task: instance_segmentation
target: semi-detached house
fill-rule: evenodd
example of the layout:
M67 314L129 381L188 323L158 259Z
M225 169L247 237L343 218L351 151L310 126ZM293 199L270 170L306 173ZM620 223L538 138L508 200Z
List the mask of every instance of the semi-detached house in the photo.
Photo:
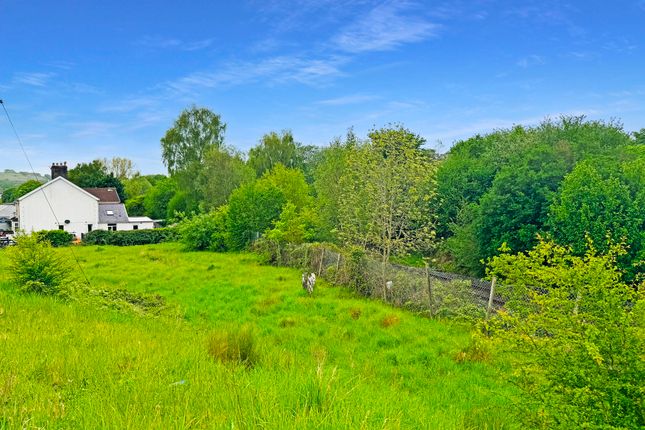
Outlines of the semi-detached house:
M67 178L67 165L55 162L52 166L52 179L38 188L19 198L16 202L16 210L17 226L21 231L28 232L57 229L66 231L80 238L84 234L93 230L126 230L149 229L154 228L154 221L147 217L129 217L125 208L115 188L81 188L71 182Z

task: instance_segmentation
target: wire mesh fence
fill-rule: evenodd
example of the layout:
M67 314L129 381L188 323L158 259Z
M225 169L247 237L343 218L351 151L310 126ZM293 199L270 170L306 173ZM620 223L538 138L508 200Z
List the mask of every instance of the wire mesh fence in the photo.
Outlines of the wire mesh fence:
M413 267L377 261L358 249L341 252L323 244L281 245L265 241L256 243L256 250L264 256L267 262L277 265L295 267L309 273L313 272L332 283L352 288L364 296L380 299L394 305L430 315L434 317L452 317L481 318L505 305L503 299L496 294L494 284L489 281L457 274L437 271L429 267Z

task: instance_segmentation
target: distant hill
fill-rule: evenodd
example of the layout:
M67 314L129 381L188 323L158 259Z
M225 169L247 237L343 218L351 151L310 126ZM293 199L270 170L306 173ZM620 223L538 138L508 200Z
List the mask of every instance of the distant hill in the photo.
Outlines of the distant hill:
M34 174L30 172L17 172L13 170L9 169L5 169L4 171L0 171L0 193L5 190L19 185L27 181L32 179L36 179L42 182L45 182L49 180L49 176L47 175Z

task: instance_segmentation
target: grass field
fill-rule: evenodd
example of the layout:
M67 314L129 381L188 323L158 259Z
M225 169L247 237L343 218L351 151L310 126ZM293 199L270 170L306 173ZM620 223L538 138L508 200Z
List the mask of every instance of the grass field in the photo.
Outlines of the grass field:
M160 301L114 300L125 293L86 293L67 303L52 298L20 295L0 276L0 428L176 429L191 428L374 428L491 429L514 428L510 397L512 389L501 381L493 364L458 360L458 355L470 342L470 327L452 322L431 320L353 295L350 291L320 282L313 298L301 290L298 270L261 266L253 255L182 252L177 244L121 248L111 247L74 247L94 290L118 290L162 296L167 306L160 310ZM244 349L254 349L245 363L215 359L238 338ZM58 249L62 253L69 255L70 249Z

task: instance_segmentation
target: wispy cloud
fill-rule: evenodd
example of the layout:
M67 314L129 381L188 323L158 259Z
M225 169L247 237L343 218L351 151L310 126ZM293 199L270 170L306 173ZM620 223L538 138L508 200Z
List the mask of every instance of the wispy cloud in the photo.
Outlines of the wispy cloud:
M535 66L543 65L547 62L546 61L544 57L539 55L529 55L518 60L516 64L520 67L525 68Z
M56 76L56 74L51 72L35 72L31 73L15 73L13 80L16 83L39 87L45 87L52 78Z
M72 123L68 124L68 128L75 131L70 134L70 137L75 138L86 138L102 136L106 134L110 131L114 129L116 125L112 123L97 121L90 121L88 122L76 123Z
M411 5L405 1L399 2L390 2L379 5L372 9L366 16L351 24L334 37L332 41L339 49L346 52L355 53L392 50L403 44L422 41L436 34L440 26L418 16L408 13Z
M312 85L318 85L324 83L326 79L343 74L339 68L346 60L342 57L334 56L326 58L313 59L290 56L277 56L254 62L238 62L228 64L212 72L195 72L168 83L167 88L180 93L189 93L202 88L214 88L253 83L261 80L272 83L284 83L295 82Z
M352 95L329 99L322 100L315 103L320 105L335 106L340 106L356 104L360 104L368 102L373 101L380 97L374 95L356 94Z
M135 44L141 46L152 49L175 49L183 51L195 51L207 48L212 45L214 39L210 38L193 41L185 41L175 38L168 38L157 36L153 36L147 35L136 41Z

